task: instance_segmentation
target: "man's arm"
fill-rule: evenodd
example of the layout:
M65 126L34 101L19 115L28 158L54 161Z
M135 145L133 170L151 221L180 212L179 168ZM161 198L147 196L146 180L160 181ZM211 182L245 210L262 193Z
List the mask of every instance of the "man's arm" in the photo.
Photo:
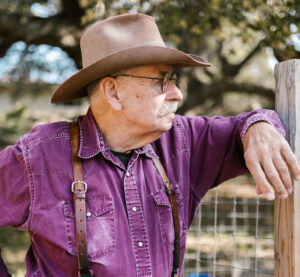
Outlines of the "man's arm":
M298 162L288 143L278 131L270 124L266 122L257 122L249 127L243 140L244 154L245 162L257 185L256 190L258 194L262 194L269 200L274 200L275 195L282 199L287 198L289 193L293 192L291 177L299 181L300 179L300 167Z
M9 146L0 152L0 226L15 226L23 229L27 229L27 225L29 214L30 201L29 182L25 160L23 153L22 144L20 141L14 146ZM0 251L0 276L11 276L7 271L7 269L1 257L1 248Z

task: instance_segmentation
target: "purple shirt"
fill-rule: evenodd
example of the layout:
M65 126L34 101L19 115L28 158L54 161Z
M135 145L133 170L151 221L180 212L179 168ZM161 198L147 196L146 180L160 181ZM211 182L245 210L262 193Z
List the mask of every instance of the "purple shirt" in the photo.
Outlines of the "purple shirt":
M173 250L174 232L170 205L160 177L152 162L152 158L160 158L175 189L179 211L181 242L181 272L187 232L201 199L208 190L228 179L247 172L243 157L242 139L248 127L253 123L259 121L267 121L272 124L284 135L284 130L275 112L268 110L261 110L241 114L236 117L191 117L175 116L172 129L164 134L152 144L154 153L148 145L133 151L127 169L110 151L89 110L87 115L79 118L80 132L80 146L79 155L83 161L84 180L88 185L86 208L87 212L87 239L90 264L95 276L166 277L171 275L173 260ZM21 137L15 146L9 146L0 153L0 182L1 186L0 203L0 226L10 225L30 232L31 246L26 257L26 276L77 276L78 269L76 251L74 212L71 188L73 177L71 157L69 128L67 122L57 122L35 127L31 132ZM7 276L5 267L0 258L0 276Z

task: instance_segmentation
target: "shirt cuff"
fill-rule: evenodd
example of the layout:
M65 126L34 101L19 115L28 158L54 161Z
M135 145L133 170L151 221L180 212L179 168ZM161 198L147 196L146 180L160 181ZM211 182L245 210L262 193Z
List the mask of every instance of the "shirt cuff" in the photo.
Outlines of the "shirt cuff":
M274 126L280 134L284 137L285 137L285 131L278 117L276 118L269 117L268 115L256 114L247 119L244 125L240 134L240 135L242 142L243 142L245 135L248 129L252 124L262 121L266 122Z

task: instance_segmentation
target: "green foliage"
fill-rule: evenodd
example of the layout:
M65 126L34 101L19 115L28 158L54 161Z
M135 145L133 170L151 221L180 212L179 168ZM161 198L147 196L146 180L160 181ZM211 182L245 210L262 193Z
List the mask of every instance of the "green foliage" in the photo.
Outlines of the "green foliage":
M28 233L24 231L20 231L11 227L0 228L0 244L3 256L5 258L5 262L9 272L13 276L17 277L25 275L25 268L24 264L25 256L30 244Z
M293 45L285 46L290 43L290 37L293 33L290 28L291 23L298 27L300 24L300 2L292 0L282 0L284 1L270 0L266 1L260 0L247 1L237 0L171 0L150 0L112 1L104 0L106 8L106 16L116 14L138 11L146 13L155 17L157 21L163 36L180 49L194 53L201 53L207 46L206 41L207 37L214 36L217 41L224 41L228 38L226 33L229 28L236 28L235 36L240 37L245 44L264 38L266 45L272 47L274 51L280 50L285 52L283 56L286 59L291 58L298 54Z
M1 149L8 145L13 144L14 144L19 137L23 134L29 131L32 127L32 121L30 121L30 119L24 117L24 115L26 111L26 107L24 106L19 106L21 107L17 107L12 111L8 113L1 117L0 118L0 149Z

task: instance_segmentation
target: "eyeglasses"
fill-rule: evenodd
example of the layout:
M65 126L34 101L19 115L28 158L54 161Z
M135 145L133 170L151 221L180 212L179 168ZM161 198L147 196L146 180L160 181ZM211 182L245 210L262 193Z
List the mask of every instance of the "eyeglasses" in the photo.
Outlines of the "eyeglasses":
M170 81L174 83L176 86L177 76L177 75L173 73L174 74L165 73L162 78L152 77L148 77L140 76L125 74L118 74L111 76L114 78L116 78L120 76L124 77L128 77L141 78L155 80L159 80L161 84L161 90L164 94L167 89Z

